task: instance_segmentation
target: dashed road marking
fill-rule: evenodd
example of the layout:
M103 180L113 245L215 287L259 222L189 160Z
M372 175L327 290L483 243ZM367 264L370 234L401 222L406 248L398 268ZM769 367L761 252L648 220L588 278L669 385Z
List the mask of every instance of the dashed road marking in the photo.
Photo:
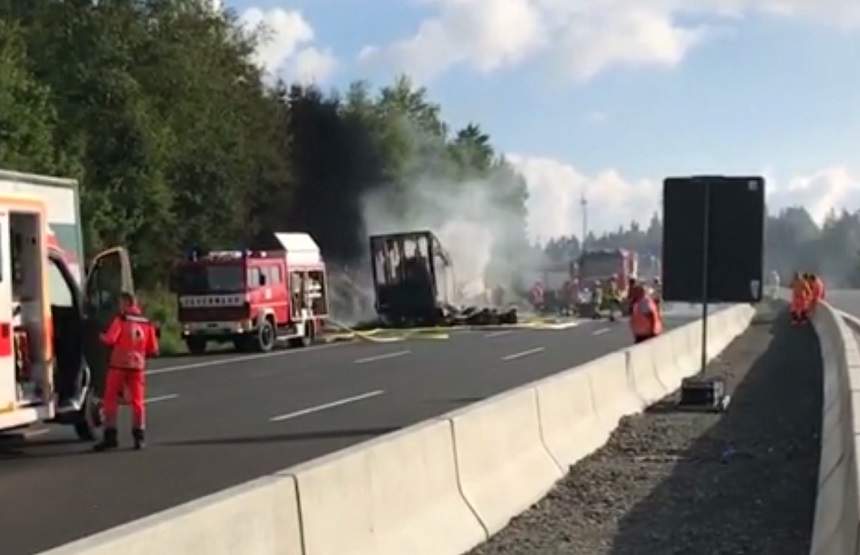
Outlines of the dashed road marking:
M513 330L502 330L504 331L499 331L487 334L484 337L488 339L493 338L499 337L511 334L513 333Z
M356 364L362 364L399 357L411 354L411 350L404 350L395 352L382 354L374 356L358 359L353 362Z
M180 396L177 394L168 394L166 395L158 396L145 399L146 404L154 403L178 398Z
M594 331L592 335L597 336L603 335L603 334L611 332L611 328L602 328L595 331Z
M377 390L327 403L303 409L289 413L273 417L269 420L272 422L279 422L328 409L367 399L384 394L384 390Z
M509 355L502 358L503 361L509 361L514 360L535 354L537 354L544 351L546 349L543 347L539 347L533 349Z
M253 355L234 357L203 362L180 365L163 368L153 369L146 372L147 376L152 376L189 370L199 368L225 365L281 356L292 355L331 348L338 347L347 343L338 344L323 345L301 349L278 351Z

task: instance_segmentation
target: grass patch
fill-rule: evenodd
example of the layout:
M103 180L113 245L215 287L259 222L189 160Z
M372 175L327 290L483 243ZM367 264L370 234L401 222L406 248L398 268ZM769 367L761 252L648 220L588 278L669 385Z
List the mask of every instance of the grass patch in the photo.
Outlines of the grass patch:
M139 291L138 295L145 314L154 322L160 326L161 332L160 346L162 355L175 355L187 352L181 333L181 327L178 320L176 296L167 290L159 289L150 291Z

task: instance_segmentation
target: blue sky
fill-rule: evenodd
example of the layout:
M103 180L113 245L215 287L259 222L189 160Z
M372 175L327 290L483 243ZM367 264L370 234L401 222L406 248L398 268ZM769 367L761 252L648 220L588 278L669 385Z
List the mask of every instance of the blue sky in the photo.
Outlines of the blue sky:
M366 79L380 86L402 69L414 74L442 107L445 118L456 127L474 120L489 132L498 148L509 154L530 182L532 234L545 236L579 230L577 199L584 190L595 205L594 226L602 229L634 217L645 219L659 204L659 183L666 175L697 173L763 173L771 180L771 207L806 204L820 220L831 206L860 209L860 2L849 0L264 0L226 0L226 5L253 23L266 22L276 39L260 62L286 78L315 81L325 88L346 86L351 80Z

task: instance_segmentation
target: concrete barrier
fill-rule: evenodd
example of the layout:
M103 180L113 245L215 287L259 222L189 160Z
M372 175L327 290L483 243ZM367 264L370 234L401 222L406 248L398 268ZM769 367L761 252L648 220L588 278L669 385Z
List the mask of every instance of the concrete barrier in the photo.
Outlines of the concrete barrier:
M696 326L691 324L674 330L665 336L670 339L676 366L678 370L680 378L679 380L692 375L700 371L701 363L701 326Z
M589 373L580 367L538 382L535 386L537 392L540 421L545 444L556 462L564 468L574 464L603 445L613 429L601 421L597 413Z
M295 481L290 476L267 476L101 533L46 552L50 555L118 555L184 554L233 555L239 553L285 555L302 555L302 546Z
M592 386L596 411L602 425L611 430L617 426L621 417L639 412L645 408L646 404L636 393L627 366L627 353L623 351L605 356L585 366L583 371L588 373Z
M511 518L524 511L541 498L563 474L561 469L551 456L542 439L538 411L536 390L532 387L524 387L452 413L449 417L453 425L457 465L463 495L478 515L490 536L504 528Z
M689 363L685 366L675 357L675 341L682 341L687 344L687 338L683 329L670 331L657 342L654 347L655 366L658 378L667 391L673 391L680 387L683 378L689 376L693 369L693 364Z
M486 539L487 533L459 491L451 423L447 419L423 423L290 469L298 486L306 555L367 554L379 555L461 553Z
M635 346L627 350L627 364L632 381L633 389L646 406L655 403L671 392L665 388L658 376L656 365L656 350L658 344L667 343L666 337L659 337Z
M852 330L846 320L860 332L860 322L837 311L825 304L817 309L813 322L819 338L823 362L822 426L817 500L810 553L814 555L860 555L860 532L860 468L858 464L858 439L860 432L860 353Z
M579 367L499 395L457 411L289 469L51 551L55 555L172 553L314 555L340 554L461 553L477 545L539 499L561 478L567 467L604 444L622 416L635 414L679 385L682 378L698 372L701 323L692 323L641 345L613 353ZM828 545L848 545L856 535L856 487L845 494L836 486L857 483L854 453L853 427L845 436L845 422L853 422L853 414L838 403L842 391L835 382L829 386L833 400L828 418L828 465L833 469L824 479L820 504L841 508L836 520L824 513L815 520ZM713 357L749 323L752 312L748 307L733 307L713 321ZM829 364L848 366L834 347ZM860 384L860 354L856 356L857 377ZM853 536L842 523L854 522Z

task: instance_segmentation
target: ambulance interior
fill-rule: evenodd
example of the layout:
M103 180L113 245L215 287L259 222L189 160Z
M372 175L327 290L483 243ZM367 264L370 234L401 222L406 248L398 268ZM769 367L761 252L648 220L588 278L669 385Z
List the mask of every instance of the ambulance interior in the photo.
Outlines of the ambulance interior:
M42 293L42 257L40 215L23 212L11 212L9 220L11 247L12 295L16 379L19 400L25 402L43 402L43 393L50 382L44 353L45 329L42 318L44 297Z
M78 383L84 356L83 348L84 342L84 326L76 282L62 258L57 255L49 257L48 283L54 332L53 339L56 386L60 402L70 400L81 393Z

